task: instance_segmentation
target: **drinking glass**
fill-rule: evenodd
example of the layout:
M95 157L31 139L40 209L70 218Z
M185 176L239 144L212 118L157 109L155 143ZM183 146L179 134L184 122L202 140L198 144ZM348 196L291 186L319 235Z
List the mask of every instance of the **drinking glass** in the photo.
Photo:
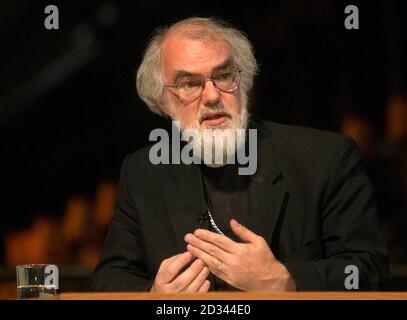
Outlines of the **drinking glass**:
M30 264L26 265L22 265L16 266L17 286L17 295L18 299L39 298L51 298L56 295L59 288L59 279L58 268L56 265L48 264Z

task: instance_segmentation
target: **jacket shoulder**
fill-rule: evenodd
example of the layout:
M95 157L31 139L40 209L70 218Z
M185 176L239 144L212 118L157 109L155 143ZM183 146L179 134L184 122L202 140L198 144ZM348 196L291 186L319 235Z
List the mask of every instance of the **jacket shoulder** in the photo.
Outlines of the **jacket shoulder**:
M154 165L150 159L150 153L151 145L148 145L126 156L123 162L121 170L120 178L125 180L130 190L139 188L146 189L152 189L157 188L157 184L164 173L164 165Z
M313 182L317 183L318 178L323 180L327 178L332 170L333 166L342 168L350 162L354 164L359 163L361 156L355 142L350 137L334 132L299 126L286 125L268 121L263 121L262 126L264 134L262 134L264 143L259 143L271 152L271 160L276 161L285 174L294 181L301 177Z
M273 137L283 148L286 152L299 153L318 155L332 155L347 149L352 149L357 147L354 141L351 137L335 132L300 126L287 125L268 121L262 121L267 135Z

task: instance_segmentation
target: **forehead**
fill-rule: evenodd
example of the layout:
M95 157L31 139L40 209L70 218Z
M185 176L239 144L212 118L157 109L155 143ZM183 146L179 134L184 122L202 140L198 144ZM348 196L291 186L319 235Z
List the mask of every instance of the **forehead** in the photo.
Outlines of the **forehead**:
M230 57L228 46L221 38L215 39L191 39L181 34L175 33L167 37L164 42L162 48L161 68L162 68L164 75L168 80L176 71L187 71L193 73L199 73L204 74L212 72L213 68L219 65Z

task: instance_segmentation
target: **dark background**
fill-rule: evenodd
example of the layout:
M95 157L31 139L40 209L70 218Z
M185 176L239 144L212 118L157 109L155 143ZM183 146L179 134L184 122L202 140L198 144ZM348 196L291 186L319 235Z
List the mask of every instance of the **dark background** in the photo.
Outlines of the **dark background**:
M245 32L252 41L261 71L255 82L252 99L252 111L272 121L341 132L344 116L356 114L373 125L374 138L378 146L385 138L385 124L386 108L392 96L406 93L406 31L405 11L401 1L333 1L319 0L297 1L164 1L160 0L140 1L35 1L1 0L0 8L0 239L13 230L29 227L37 215L57 217L62 215L67 197L75 193L91 198L97 184L105 180L117 181L122 160L128 154L147 144L149 132L154 128L169 125L165 120L151 114L136 94L134 78L148 38L155 27L168 24L193 15L221 17ZM367 159L366 164L370 171L381 210L381 219L394 216L393 223L403 225L403 209L395 215L388 213L395 200L382 189L387 189L380 177L389 166L376 166ZM49 4L58 5L60 18L60 30L44 29L44 7ZM348 30L344 28L345 8L349 3L359 7L359 30ZM387 178L386 182L398 190L398 182ZM5 263L4 248L0 248L0 262ZM393 261L398 264L407 262L398 256ZM404 207L405 200L398 197L399 207ZM406 241L403 234L398 241Z

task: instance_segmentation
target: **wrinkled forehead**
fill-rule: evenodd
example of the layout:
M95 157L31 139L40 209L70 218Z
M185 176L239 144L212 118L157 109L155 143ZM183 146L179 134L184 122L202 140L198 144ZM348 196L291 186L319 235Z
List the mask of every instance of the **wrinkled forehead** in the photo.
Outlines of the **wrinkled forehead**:
M225 46L229 49L227 43L221 35L216 31L211 28L193 24L187 24L189 25L176 26L171 27L168 31L165 37L166 40L173 39L177 40L182 38L184 39L200 41L204 43L208 46Z
M165 78L171 77L174 72L181 70L193 73L200 73L204 74L212 72L215 67L223 63L224 61L233 59L229 45L219 36L213 33L196 30L180 30L170 31L164 40L162 47L161 60L161 69Z

